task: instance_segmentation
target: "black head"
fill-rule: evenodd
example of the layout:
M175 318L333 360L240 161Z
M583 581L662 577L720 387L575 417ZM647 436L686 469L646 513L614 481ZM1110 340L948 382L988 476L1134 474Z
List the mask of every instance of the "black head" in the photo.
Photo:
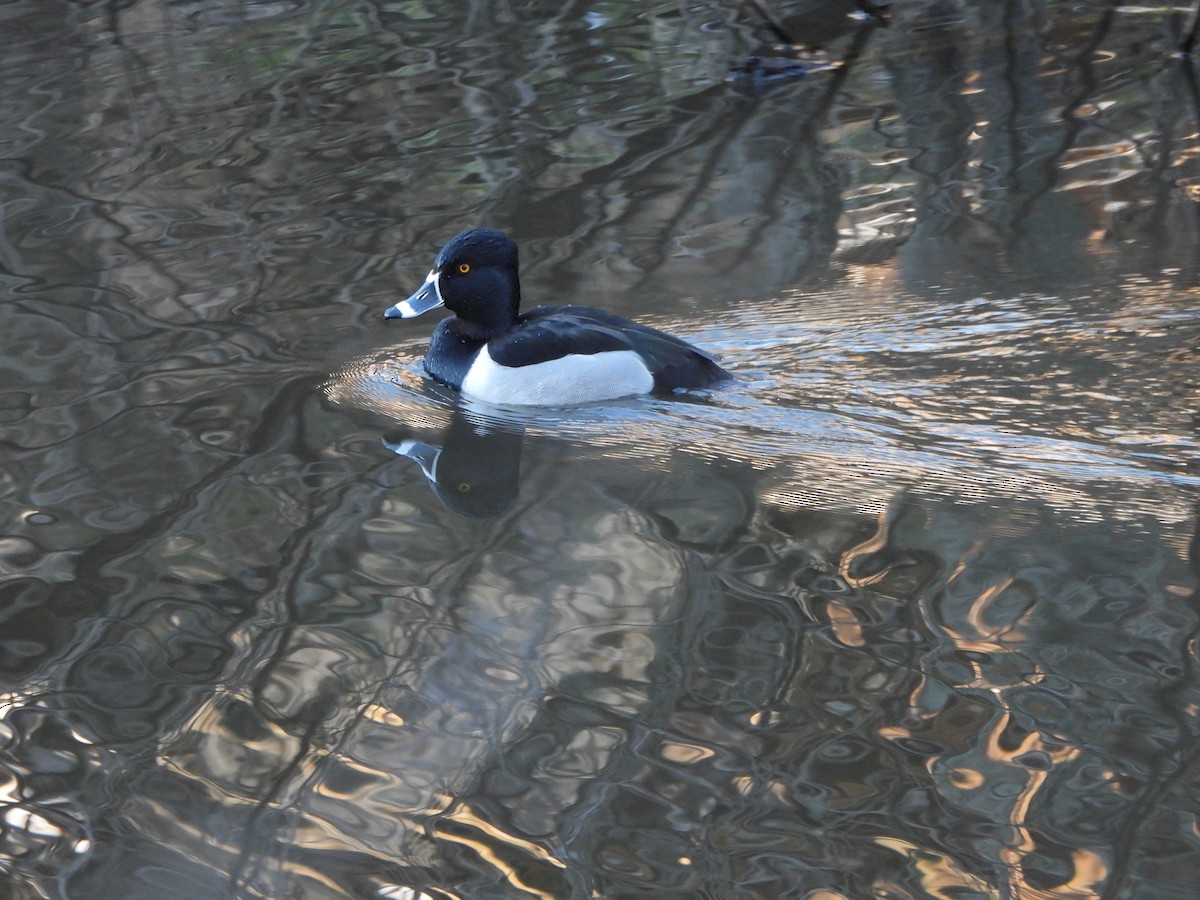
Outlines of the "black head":
M460 326L473 336L486 338L510 328L517 318L520 300L517 245L498 229L476 228L458 234L442 248L426 281L410 298L397 304L384 314L389 318L410 318L442 304L462 321Z

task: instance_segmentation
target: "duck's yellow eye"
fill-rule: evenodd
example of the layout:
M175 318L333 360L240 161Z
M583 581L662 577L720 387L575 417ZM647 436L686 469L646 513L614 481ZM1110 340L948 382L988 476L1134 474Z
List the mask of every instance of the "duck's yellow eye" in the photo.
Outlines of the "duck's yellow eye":
M462 274L467 274L471 270L471 266L466 263L460 263L457 267L458 272Z
M465 493L470 491L471 487L469 483L463 482L458 484L457 489L458 487L459 492Z

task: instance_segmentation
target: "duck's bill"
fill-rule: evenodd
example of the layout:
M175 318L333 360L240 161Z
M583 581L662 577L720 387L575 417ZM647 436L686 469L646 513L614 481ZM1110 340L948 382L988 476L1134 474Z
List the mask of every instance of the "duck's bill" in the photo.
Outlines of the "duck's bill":
M437 287L436 272L431 272L421 287L409 297L386 310L384 314L384 318L412 318L436 308L442 306L442 299Z

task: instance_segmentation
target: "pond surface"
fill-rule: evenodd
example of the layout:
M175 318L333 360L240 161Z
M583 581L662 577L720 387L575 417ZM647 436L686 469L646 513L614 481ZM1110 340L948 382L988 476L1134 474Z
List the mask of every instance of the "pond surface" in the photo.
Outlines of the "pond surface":
M5 898L220 898L1194 898L1200 862L1200 585L1200 111L1186 4L897 3L884 25L847 2L772 3L781 28L806 46L783 51L753 5L731 2L68 2L16 0L1 7L0 234L0 499L0 860ZM477 223L504 228L520 243L526 301L595 304L672 331L721 355L736 382L709 395L524 412L479 407L427 382L419 364L435 321L383 322L382 311L419 284L444 240Z

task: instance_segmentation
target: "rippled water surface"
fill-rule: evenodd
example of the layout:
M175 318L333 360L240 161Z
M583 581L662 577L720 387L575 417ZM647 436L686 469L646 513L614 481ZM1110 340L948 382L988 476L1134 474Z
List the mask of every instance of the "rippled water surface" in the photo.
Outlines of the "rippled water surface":
M1188 46L1191 4L897 2L882 21L841 0L769 4L779 26L803 46L783 49L753 4L473 2L14 2L0 6L0 347L0 895L6 898L1141 898L1191 900L1200 868L1200 677L1197 658L1200 476L1200 95ZM640 318L718 352L737 380L709 395L524 412L476 405L426 381L420 363L434 321L383 322L382 311L421 282L439 245L459 229L486 222L519 240L526 302L586 302Z

